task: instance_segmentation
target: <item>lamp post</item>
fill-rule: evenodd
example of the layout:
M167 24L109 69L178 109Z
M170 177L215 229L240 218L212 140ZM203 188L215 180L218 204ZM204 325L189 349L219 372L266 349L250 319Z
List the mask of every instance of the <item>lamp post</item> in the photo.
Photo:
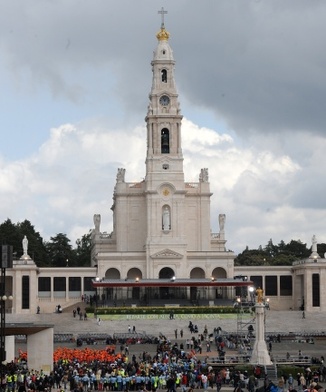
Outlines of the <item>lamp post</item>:
M5 273L6 269L1 267L1 278L0 299L0 308L1 306L0 313L0 353L1 375L1 388L2 386L2 380L3 372L2 365L5 360L6 360L5 341L5 302L6 298L5 293L5 278L6 274Z
M265 365L271 365L272 363L267 347L265 338L266 316L266 303L263 297L263 291L259 286L256 290L256 295L257 295L255 307L256 321L256 336L254 344L250 361L252 364Z
M7 297L6 292L6 268L12 268L12 246L2 245L1 248L1 273L0 296L0 356L1 378L1 387L2 389L3 367L3 363L6 359L5 340L6 334L6 330L5 321L6 311L5 306L7 299L12 300L12 296Z
M250 303L254 303L254 296L255 288L252 286L251 285L248 289L250 296Z

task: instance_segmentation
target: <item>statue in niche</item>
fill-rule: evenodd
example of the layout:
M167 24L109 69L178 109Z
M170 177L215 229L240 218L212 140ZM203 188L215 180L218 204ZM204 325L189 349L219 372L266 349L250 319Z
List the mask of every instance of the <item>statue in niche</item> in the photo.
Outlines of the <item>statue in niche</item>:
M225 214L219 214L219 224L220 232L224 232L224 228L225 224L226 216Z
M94 214L93 220L94 222L95 228L95 232L97 233L101 232L100 231L101 215L99 214Z
M165 208L163 210L163 215L162 219L163 225L163 230L166 231L170 230L170 212L168 207L166 205Z
M25 235L22 241L23 251L23 256L27 256L28 254L28 240L26 236L27 235Z
M208 182L209 177L208 174L208 168L202 168L199 177L199 182Z
M123 168L118 168L117 174L116 178L117 182L125 182L125 171L127 171Z

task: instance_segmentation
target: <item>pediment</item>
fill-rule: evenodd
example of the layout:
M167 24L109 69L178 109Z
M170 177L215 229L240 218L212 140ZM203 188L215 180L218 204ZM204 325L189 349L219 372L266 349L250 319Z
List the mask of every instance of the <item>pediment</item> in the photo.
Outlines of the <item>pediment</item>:
M179 259L183 257L182 255L177 252L173 251L169 249L165 249L163 250L158 252L152 255L151 256L152 259L172 258L177 258Z

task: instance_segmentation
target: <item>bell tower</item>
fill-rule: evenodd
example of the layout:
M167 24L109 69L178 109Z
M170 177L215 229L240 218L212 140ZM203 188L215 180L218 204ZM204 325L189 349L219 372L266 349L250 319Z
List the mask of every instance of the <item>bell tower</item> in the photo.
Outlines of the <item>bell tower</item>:
M147 127L147 146L145 187L147 219L146 247L147 275L157 279L158 264L162 262L155 259L157 252L165 251L169 252L173 249L178 258L177 262L180 263L186 253L185 212L185 187L183 165L183 157L181 143L181 124L182 118L174 74L175 63L172 50L168 41L170 36L164 25L164 16L167 12L162 9L159 13L163 16L160 30L156 35L158 42L153 55L152 66L152 83L147 114L145 119ZM176 270L174 259L172 270Z
M151 64L153 74L151 91L149 97L149 102L147 114L145 120L147 124L147 146L146 169L146 181L153 182L153 174L158 182L168 179L176 181L176 175L180 181L184 182L183 167L183 160L181 144L181 122L182 118L174 76L174 70L175 62L173 56L173 52L168 42L169 38L169 34L166 30L164 24L164 14L168 12L163 9L158 12L162 14L162 22L160 31L156 35L158 42Z
M208 168L201 168L198 172L198 182L185 182L184 175L181 129L182 118L174 72L175 62L169 42L169 34L165 28L164 19L166 12L163 8L159 12L162 17L160 29L156 35L157 43L151 63L152 79L146 116L146 134L147 142L145 179L137 182L126 182L125 168L118 168L113 196L113 231L109 234L100 231L100 217L95 214L95 229L92 234L92 258L98 267L98 275L114 279L173 279L209 278L213 276L233 276L233 264L234 254L225 250L224 226L225 216L220 214L220 233L211 233L210 224L210 201L211 195ZM161 287L161 291L154 293L167 299L166 295L181 295L178 289ZM188 293L183 290L182 295L197 298L196 293Z

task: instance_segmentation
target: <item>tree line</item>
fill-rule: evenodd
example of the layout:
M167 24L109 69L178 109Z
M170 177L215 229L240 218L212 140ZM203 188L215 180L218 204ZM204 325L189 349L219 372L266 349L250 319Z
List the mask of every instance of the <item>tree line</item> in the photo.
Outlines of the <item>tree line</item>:
M23 254L22 240L26 234L28 241L28 254L35 262L38 267L62 267L66 266L73 267L81 266L79 267L90 266L91 242L91 230L76 241L75 247L71 246L70 240L65 233L59 233L52 237L51 236L49 241L44 241L39 232L37 232L31 222L27 220L14 224L9 218L0 225L0 244L13 245L13 259L19 259Z
M259 249L249 249L248 247L235 258L235 266L258 266L265 265L272 266L291 265L295 261L307 258L311 255L313 246L307 247L307 244L303 243L299 240L292 240L286 244L283 240L277 245L274 244L272 239L270 239L265 247L259 246ZM326 243L317 244L317 251L320 257L324 257L326 250Z
M63 233L59 233L52 237L51 236L49 241L44 241L40 234L28 220L14 224L9 218L0 225L0 244L13 245L13 254L14 258L19 259L23 254L22 240L26 234L28 241L28 254L35 262L38 267L83 267L90 266L91 244L91 230L76 241L74 248L69 238ZM295 261L309 257L312 251L310 247L298 240L292 240L286 244L283 240L275 246L271 238L265 247L259 246L259 249L249 249L248 247L235 258L235 266L242 266L281 265L290 265ZM322 258L326 252L326 243L317 244L317 251Z

